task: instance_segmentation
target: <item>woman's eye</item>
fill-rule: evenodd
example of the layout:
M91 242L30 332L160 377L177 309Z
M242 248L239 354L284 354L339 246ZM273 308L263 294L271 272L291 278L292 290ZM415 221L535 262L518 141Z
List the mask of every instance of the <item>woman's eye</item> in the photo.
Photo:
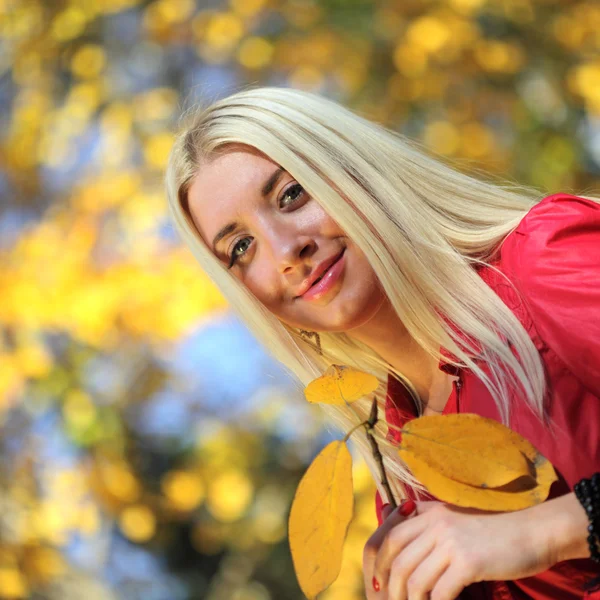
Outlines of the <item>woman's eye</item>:
M300 197L305 193L303 188L300 184L296 183L288 188L281 197L279 205L281 208L281 200L287 196L291 196L292 200L293 201L288 204L292 204Z
M245 240L251 239L249 237L245 237L240 240L233 246L232 251L230 257L230 262L227 268L231 268L237 259L245 253L239 254L236 253L236 249L241 245L239 244Z
M301 197L305 194L303 187L297 183L287 188L280 198L279 203L279 207L284 207L288 205L293 204ZM245 251L240 254L236 252L241 243L252 238L244 237L234 244L230 257L228 268L231 268L238 258L243 257L245 253ZM287 203L282 203L282 200L287 197L291 197L291 201Z

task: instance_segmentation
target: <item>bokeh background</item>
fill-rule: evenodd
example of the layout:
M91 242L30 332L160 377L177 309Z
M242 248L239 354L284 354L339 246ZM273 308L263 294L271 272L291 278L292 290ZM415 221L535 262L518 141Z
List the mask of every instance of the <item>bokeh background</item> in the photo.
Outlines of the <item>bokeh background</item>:
M199 99L216 99L249 84L291 86L317 91L424 143L434 154L459 166L538 186L541 191L600 194L600 4L584 0L23 0L0 1L0 599L71 600L301 600L288 548L287 519L295 487L312 458L331 437L318 408L308 406L297 383L258 346L181 244L167 215L162 177L180 112ZM324 600L363 599L361 565L363 544L375 529L374 486L363 463L355 462L356 507L339 580L320 597Z

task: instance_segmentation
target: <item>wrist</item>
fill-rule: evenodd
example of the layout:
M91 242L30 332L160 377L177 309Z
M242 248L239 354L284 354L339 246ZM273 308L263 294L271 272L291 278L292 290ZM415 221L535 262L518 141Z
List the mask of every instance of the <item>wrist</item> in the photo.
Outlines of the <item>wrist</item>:
M589 523L587 515L574 493L570 493L538 505L542 509L540 515L545 542L549 549L553 564L563 561L581 558L589 558L590 554L587 540Z

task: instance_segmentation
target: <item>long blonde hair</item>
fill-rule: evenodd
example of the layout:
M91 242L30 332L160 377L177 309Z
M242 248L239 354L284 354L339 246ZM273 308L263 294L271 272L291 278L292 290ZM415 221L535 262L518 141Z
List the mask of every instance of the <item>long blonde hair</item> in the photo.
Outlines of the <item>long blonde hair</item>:
M200 167L232 144L242 144L257 149L289 172L365 253L393 307L412 338L434 358L441 360L440 346L458 358L450 363L472 370L488 388L506 425L510 421L509 388L519 389L535 413L544 420L545 375L540 355L517 318L472 267L489 263L502 240L517 226L527 211L544 196L534 189L513 183L489 183L460 172L427 155L416 142L368 120L333 101L305 91L283 88L266 87L245 89L209 105L189 111L171 152L166 177L169 208L179 233L204 270L257 340L300 381L303 387L335 363L373 373L381 382L376 394L382 416L389 372L403 383L423 410L413 385L408 379L369 347L343 333L320 332L322 354L294 328L274 317L220 262L201 239L185 208L190 183ZM387 427L381 418L375 430L395 499L406 496L405 486L423 489L410 474L386 436ZM345 433L368 416L373 395L347 406L321 405L330 419ZM385 497L367 438L359 429L351 438L369 466L381 494ZM480 360L488 366L489 375L477 364ZM517 351L520 361L514 356L509 344ZM456 327L468 340L457 336Z

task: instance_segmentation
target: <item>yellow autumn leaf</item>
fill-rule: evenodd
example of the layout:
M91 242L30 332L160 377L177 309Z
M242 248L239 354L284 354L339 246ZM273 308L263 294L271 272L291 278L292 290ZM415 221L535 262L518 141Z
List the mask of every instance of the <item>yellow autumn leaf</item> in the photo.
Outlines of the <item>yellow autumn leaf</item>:
M322 376L313 380L306 386L304 391L306 399L311 403L342 404L353 402L377 389L379 381L375 376L343 365L331 365Z
M304 594L311 599L332 584L339 574L342 562L343 546L349 524L353 515L353 504L352 459L345 443L340 441L333 441L324 448L313 461L300 482L293 501L289 518L288 531L292 559L299 584Z
M551 484L557 479L553 466L528 440L496 421L472 414L459 414L421 417L406 424L402 430L402 441L398 452L413 474L435 498L459 506L494 511L504 511L519 510L542 502L547 498ZM507 478L507 469L498 467L505 459L507 464L515 463L514 452L522 453L527 463L527 470L515 473L515 477L502 484L497 483ZM439 469L447 456L453 468ZM458 459L461 454L465 457L462 465ZM431 444L429 440L436 440L439 444ZM490 460L493 452L496 460Z
M406 451L415 454L442 475L469 485L493 488L504 485L519 477L527 477L532 479L532 470L526 456L514 442L515 433L494 420L483 418L473 414L460 414L458 415L434 415L411 420L404 426L401 448Z

